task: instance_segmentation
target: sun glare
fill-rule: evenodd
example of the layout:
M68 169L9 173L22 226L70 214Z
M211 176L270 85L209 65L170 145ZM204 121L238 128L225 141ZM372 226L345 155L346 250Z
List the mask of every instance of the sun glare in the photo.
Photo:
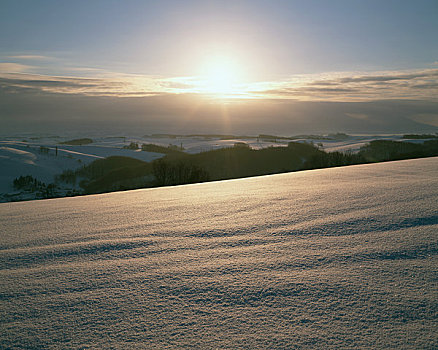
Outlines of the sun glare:
M200 80L200 92L222 96L233 95L239 93L239 86L242 82L242 71L236 61L228 57L219 56L208 59L202 68Z

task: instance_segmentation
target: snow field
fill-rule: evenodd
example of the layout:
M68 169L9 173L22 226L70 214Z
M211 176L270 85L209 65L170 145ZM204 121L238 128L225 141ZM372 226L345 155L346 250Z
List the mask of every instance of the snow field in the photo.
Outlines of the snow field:
M162 349L168 348L231 349L261 349L326 348L330 349L373 348L433 349L438 347L438 287L436 282L438 242L438 158L423 159L326 169L226 181L70 198L0 204L1 322L0 347L63 349L67 348Z
M21 194L14 189L12 183L14 179L23 176L30 175L47 184L54 182L55 176L66 170L74 170L97 159L112 156L126 156L149 162L165 155L159 153L138 151L122 148L133 142L138 144L151 143L166 147L170 145L183 146L186 152L192 154L227 147L233 147L236 142L244 142L254 149L259 149L269 147L286 147L289 140L280 139L276 142L262 138L244 139L231 139L223 140L216 137L199 136L187 137L159 137L149 136L111 137L100 135L93 136L93 143L85 145L64 145L59 142L79 138L84 138L82 134L73 134L68 137L32 134L9 136L3 136L0 142L0 202L35 198L33 194ZM321 145L327 151L357 151L362 146L375 139L399 140L401 135L390 135L372 136L350 136L344 140L295 139L292 141L303 142L313 142ZM49 149L48 154L42 153L40 147ZM409 142L422 142L425 140L409 140ZM76 185L75 190L79 189Z

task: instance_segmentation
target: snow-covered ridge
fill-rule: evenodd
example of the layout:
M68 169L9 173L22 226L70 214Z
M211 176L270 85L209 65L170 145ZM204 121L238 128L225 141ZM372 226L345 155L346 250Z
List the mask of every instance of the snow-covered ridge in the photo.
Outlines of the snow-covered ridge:
M126 349L153 348L246 349L327 348L332 349L375 348L433 349L438 347L438 314L436 277L438 262L438 157L431 158L317 170L191 185L130 191L100 195L0 204L0 258L1 270L0 289L2 302L0 347L23 348L106 348Z
M375 139L400 140L401 135L387 135L375 136L359 135L336 139L315 139L303 138L289 139L283 138L273 139L260 137L242 138L224 138L208 136L170 136L172 135L132 137L126 136L115 137L101 136L94 136L91 144L81 145L74 145L62 144L63 141L71 140L73 136L63 137L48 135L40 135L25 134L0 138L0 201L4 201L35 198L33 194L26 195L13 188L13 180L21 176L29 175L47 184L53 183L56 176L66 170L74 170L97 159L112 156L126 156L146 161L150 161L162 157L164 154L128 149L124 148L132 142L140 145L150 143L165 146L183 147L186 153L196 153L226 147L231 147L238 142L244 142L254 149L265 148L271 146L286 146L289 141L293 140L299 142L313 142L320 145L327 151L356 151L362 146ZM409 142L422 142L425 140L409 140Z

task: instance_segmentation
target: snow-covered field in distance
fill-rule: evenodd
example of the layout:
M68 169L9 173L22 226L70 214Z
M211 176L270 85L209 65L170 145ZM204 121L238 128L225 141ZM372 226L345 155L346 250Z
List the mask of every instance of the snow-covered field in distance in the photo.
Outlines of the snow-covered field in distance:
M438 349L438 258L438 157L430 158L326 169L173 187L148 189L89 196L0 204L1 321L0 348L22 348L163 349L167 348L204 349L291 349L295 348L364 349Z
M57 138L44 138L24 141L11 138L0 140L0 168L2 169L0 175L0 193L9 193L14 192L12 182L16 177L30 175L46 183L50 183L54 181L54 177L64 171L69 169L74 170L97 159L112 156L126 156L146 161L150 161L164 156L160 153L136 151L122 148L126 144L120 138L97 140L91 144L85 145L72 145L58 144L61 140ZM49 152L46 154L40 151L41 147L49 148Z
M19 193L13 187L13 180L21 176L30 175L47 184L54 182L55 176L66 170L74 170L97 159L112 156L127 156L150 162L165 155L159 153L136 151L122 148L133 142L140 144L151 143L167 147L171 145L182 147L189 153L197 153L225 147L231 147L237 142L244 142L248 144L254 149L258 149L273 146L286 146L289 141L321 143L326 151L356 151L362 146L375 139L400 140L401 135L354 135L342 140L301 139L297 138L272 140L260 138L236 138L222 139L218 137L200 136L187 137L183 136L176 137L166 136L159 137L155 136L106 136L101 134L87 135L80 133L71 133L67 136L28 134L5 136L0 136L0 201L9 201L9 197L20 197ZM92 137L93 143L85 145L70 145L60 144L60 142L83 137ZM49 148L49 153L45 154L40 151L41 147ZM412 142L422 142L425 140L408 140Z

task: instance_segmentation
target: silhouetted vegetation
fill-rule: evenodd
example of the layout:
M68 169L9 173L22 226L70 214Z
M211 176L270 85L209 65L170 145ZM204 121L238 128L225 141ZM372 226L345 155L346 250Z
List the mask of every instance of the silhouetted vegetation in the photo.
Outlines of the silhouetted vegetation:
M401 137L404 139L431 139L438 138L438 135L436 134L406 134Z
M84 145L89 144L93 142L93 140L89 138L82 138L78 139L75 139L67 141L61 142L60 143L60 144L73 145Z
M139 147L138 143L132 142L128 145L122 147L125 149L128 149L135 150L139 149Z
M310 169L349 165L376 162L427 157L438 155L438 140L430 140L423 143L413 143L388 140L375 140L360 148L359 153L343 152L323 152L316 154L306 161L305 168Z
M44 183L29 175L21 176L13 180L14 189L29 192L36 193L36 198L51 198L56 196L55 189L56 191L56 185L52 183L48 185Z
M304 163L304 169L312 169L333 167L358 164L366 162L364 158L361 154L357 154L349 152L341 152L337 151L333 152L325 152L323 151L314 155Z
M25 176L21 176L17 178L14 179L13 182L14 189L21 190L25 190L34 191L43 186L43 183L29 175Z
M364 158L364 162L375 162L416 158L435 156L438 156L438 140L429 140L422 143L414 143L386 140L373 140L368 145L361 147L359 154Z
M97 160L75 171L68 170L57 176L57 180L62 182L74 184L80 179L79 185L83 190L84 194L99 193L111 191L153 186L152 167L151 163L128 157L116 156L112 156L107 158Z
M164 154L181 153L183 152L184 148L176 146L177 145L170 145L166 147L154 144L142 144L141 148L142 150L143 151L160 153Z
M195 183L209 181L210 178L208 173L203 169L193 164L186 164L181 161L176 163L172 163L162 159L159 159L153 162L153 174L155 178L156 185L161 186Z
M237 147L250 148L250 147L247 143L243 142L235 142L234 145L234 147Z
M77 179L77 172L76 172L72 170L65 170L64 172L59 175L56 176L55 179L56 182L62 182L73 185L73 186L76 185Z
M171 150L162 158L149 163L134 158L115 156L97 160L75 171L66 171L57 177L57 181L73 184L79 182L84 194L97 193L146 187L174 185L245 177L311 169L341 166L374 162L433 156L438 156L438 140L429 140L422 143L411 143L399 141L377 140L363 147L357 152L327 152L312 143L289 142L287 147L272 147L256 150L252 149L245 143L236 143L234 147L220 149L194 154L188 154L175 150ZM159 146L168 150L170 148L149 144L146 148L151 151L157 152ZM17 179L17 184L25 183L34 184L34 179ZM159 153L164 153L161 148Z
M270 147L258 150L254 150L249 147L245 147L239 144L234 147L213 150L196 154L170 154L162 159L167 163L173 165L181 163L202 169L209 174L210 180L219 180L260 175L299 170L303 168L303 160L316 153L321 152L318 148L311 144L290 142L288 147Z

